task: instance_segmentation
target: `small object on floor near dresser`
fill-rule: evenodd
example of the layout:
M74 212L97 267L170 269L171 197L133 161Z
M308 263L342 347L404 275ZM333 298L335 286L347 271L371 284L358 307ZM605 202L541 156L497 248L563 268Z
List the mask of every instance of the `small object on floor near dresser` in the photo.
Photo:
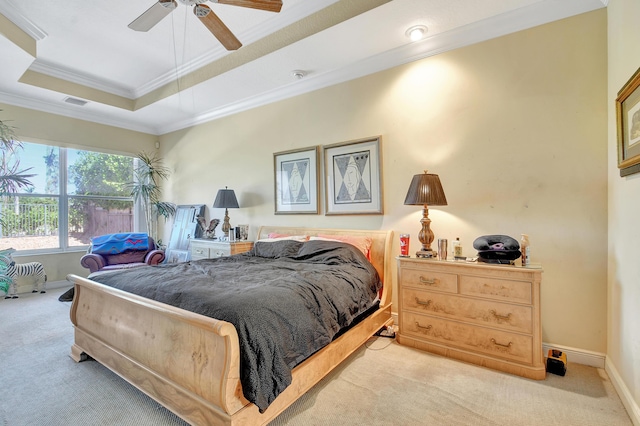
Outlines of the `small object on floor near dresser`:
M391 326L385 326L376 333L377 336L391 338L395 338L396 332L395 334L395 329Z
M195 260L220 257L228 256L249 251L253 248L253 242L247 241L237 241L233 242L225 241L220 241L205 239L192 239L190 243L191 260Z
M566 354L559 350L553 349L549 349L547 358L546 367L547 372L561 376L565 376L567 367L567 361Z
M399 343L444 356L537 380L545 379L546 374L542 345L540 314L540 287L542 270L503 265L480 264L406 258L398 258L398 307L399 330L396 337Z

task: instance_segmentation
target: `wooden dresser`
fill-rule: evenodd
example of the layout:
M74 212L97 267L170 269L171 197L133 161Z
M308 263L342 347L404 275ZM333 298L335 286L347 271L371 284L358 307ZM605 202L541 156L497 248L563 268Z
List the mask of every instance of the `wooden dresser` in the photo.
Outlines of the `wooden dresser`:
M445 356L533 379L545 379L545 370L541 337L540 312L540 287L542 270L512 266L404 258L398 258L398 271L399 331L397 338L399 343Z
M218 241L207 239L192 239L190 243L191 260L228 256L249 251L253 248L253 242L247 241L238 241L234 242Z

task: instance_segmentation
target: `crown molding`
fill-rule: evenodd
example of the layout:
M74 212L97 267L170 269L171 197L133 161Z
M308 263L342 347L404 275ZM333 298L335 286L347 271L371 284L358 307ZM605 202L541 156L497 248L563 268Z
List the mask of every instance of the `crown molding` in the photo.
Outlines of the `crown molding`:
M102 91L130 99L135 99L133 91L120 86L108 83L104 80L95 78L78 72L74 70L58 66L37 59L30 65L29 70L35 72L43 74L93 89Z
M0 4L0 14L4 15L8 19L30 36L37 41L42 40L47 37L47 33L25 16L18 12L11 0L3 0Z
M159 135L157 127L152 126L148 126L135 121L125 120L113 118L101 113L82 110L80 106L72 106L68 104L56 103L29 98L6 93L0 91L0 103L11 105L52 114L96 123L120 128L155 135Z

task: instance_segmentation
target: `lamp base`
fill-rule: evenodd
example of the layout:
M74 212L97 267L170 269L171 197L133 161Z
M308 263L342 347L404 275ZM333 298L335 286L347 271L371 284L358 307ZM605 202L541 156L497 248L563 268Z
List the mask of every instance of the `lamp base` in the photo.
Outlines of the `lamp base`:
M228 236L229 231L231 227L230 222L230 218L228 214L228 209L225 209L225 215L223 220L223 224L221 229L224 235L222 236Z
M421 258L432 258L436 257L436 253L432 250L420 250L416 252L416 257Z

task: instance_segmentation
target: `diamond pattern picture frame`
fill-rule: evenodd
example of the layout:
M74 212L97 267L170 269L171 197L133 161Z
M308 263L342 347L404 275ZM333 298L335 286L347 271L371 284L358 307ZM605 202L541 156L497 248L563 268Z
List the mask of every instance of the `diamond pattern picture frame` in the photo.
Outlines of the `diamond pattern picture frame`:
M381 147L381 136L345 142L324 146L326 215L369 214L383 214L382 170Z
M274 153L275 214L319 214L319 156L320 146Z

